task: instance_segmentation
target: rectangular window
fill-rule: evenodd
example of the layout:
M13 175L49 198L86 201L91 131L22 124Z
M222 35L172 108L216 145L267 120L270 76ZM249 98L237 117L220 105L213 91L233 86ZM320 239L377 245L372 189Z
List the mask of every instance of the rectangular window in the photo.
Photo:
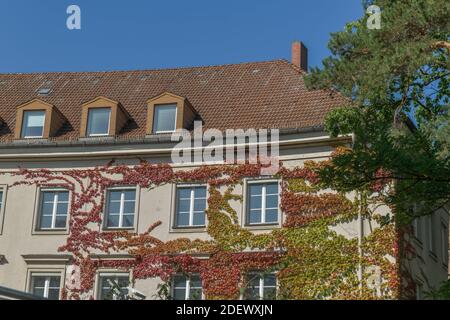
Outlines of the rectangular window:
M269 183L249 183L247 189L248 191L247 204L247 224L251 225L264 224L274 224L278 223L279 217L279 186L278 182L271 182Z
M31 275L31 293L37 296L45 298L52 300L59 300L60 294L61 277L58 275Z
M430 214L426 216L427 225L428 239L428 248L431 253L436 254L436 237L434 227L435 218L435 214Z
M244 294L244 300L272 300L276 299L277 284L276 277L274 273L263 274L259 273L252 273L247 276L247 287Z
M176 126L177 104L168 104L166 105L155 105L154 110L153 133L155 134L159 133L172 132L176 130Z
M3 205L3 196L4 192L3 194L3 189L0 188L0 216L1 216Z
M423 286L421 282L416 282L416 300L422 300L423 298Z
M45 119L45 111L23 111L22 137L23 138L43 138Z
M200 277L197 275L186 276L184 275L177 275L173 277L172 284L173 291L172 296L174 300L202 300L202 283Z
M123 189L121 190L112 190L108 191L108 203L106 217L106 228L133 228L136 210L136 189Z
M448 264L449 259L448 254L448 250L449 250L448 246L449 240L448 229L446 225L447 224L441 223L441 248L442 262L446 267Z
M65 230L67 223L67 219L69 207L69 191L41 191L41 201L39 223L39 230Z
M106 274L101 274L99 277L99 281L98 300L125 300L128 293L128 288L130 284L129 274L118 275Z
M206 194L207 193L206 186L200 186L196 187L177 187L177 196L175 224L175 227L197 227L206 226L205 217L206 203L207 199Z
M421 242L423 242L422 229L422 217L416 217L413 221L414 234L415 238Z
M88 113L87 136L105 136L109 135L111 110L110 108L90 108Z

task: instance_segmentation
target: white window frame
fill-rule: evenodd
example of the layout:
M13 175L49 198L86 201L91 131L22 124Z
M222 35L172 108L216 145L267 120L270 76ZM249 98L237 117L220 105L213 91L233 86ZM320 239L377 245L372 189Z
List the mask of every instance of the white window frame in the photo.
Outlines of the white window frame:
M428 243L428 248L429 252L433 255L436 255L436 236L433 230L435 219L434 220L435 216L436 213L433 213L426 216L427 221Z
M38 216L36 230L39 231L61 231L66 230L69 218L70 209L71 201L71 194L69 190L65 189L43 189L38 192L40 192L39 199ZM44 192L54 192L55 194L53 199L52 218L51 228L45 228L41 227L41 221L43 216ZM64 202L58 202L58 197L60 192L68 192L67 208L66 219L66 223L65 227L59 228L55 227L56 221L56 217L57 207L59 203L66 203Z
M202 228L206 227L207 223L207 218L206 211L208 208L208 199L209 195L208 190L208 186L204 184L184 184L180 185L175 185L175 206L174 219L173 228L177 229L190 228ZM182 200L178 198L179 193L179 189L190 189L190 196L189 201L190 199L189 218L189 225L178 225L178 200ZM195 198L195 194L194 189L201 187L205 188L205 200L206 204L205 209L205 225L194 225L193 220L194 222L194 211L195 199L204 199L202 198ZM183 198L184 200L188 200L187 198Z
M6 185L0 185L0 192L2 192L2 196L0 198L0 204L1 202L0 209L0 235L2 235L3 231L3 227L5 214L6 210L6 203L8 186Z
M248 276L255 276L259 277L259 288L258 286L259 292L259 300L264 300L264 294L265 288L275 288L276 294L278 294L278 284L277 273L275 272L264 273L262 272L251 272L246 275ZM274 275L275 277L275 286L264 286L264 276L266 275ZM241 300L243 300L243 297L241 297Z
M23 139L42 139L44 135L45 127L45 125L47 114L46 110L24 110L23 113L22 118L21 137ZM42 128L42 132L40 136L27 136L24 134L26 115L28 113L32 113L34 112L43 112L44 116L44 120L43 121L44 123Z
M414 236L419 243L422 244L423 242L423 218L419 216L414 218L413 223L414 232Z
M58 299L60 299L61 298L62 282L63 279L61 273L41 272L31 272L30 275L30 280L29 293L34 294L34 288L35 290L34 283L35 277L45 277L45 285L43 289L44 289L44 298L48 299L48 297L50 286L50 278L53 277L59 277L59 287L58 285L59 294Z
M441 249L442 263L446 269L448 267L449 257L448 252L449 250L448 245L449 241L448 232L448 228L447 224L442 221L440 222L441 226L440 230L441 238Z
M272 179L268 180L248 180L245 184L245 225L250 227L255 226L262 226L267 225L271 226L275 225L279 225L282 219L280 206L281 202L281 195L280 180ZM267 201L266 197L267 195L266 190L266 186L263 186L261 196L262 200L261 209L261 222L257 223L250 223L250 199L251 195L249 186L257 184L275 184L276 182L278 185L278 198L277 217L277 221L273 222L266 222L266 209L276 209L274 208L266 208L266 201ZM273 195L272 193L268 195Z
M164 104L155 104L153 108L153 127L156 128L156 110L160 107L176 106L175 107L175 119L174 128L173 130L169 130L161 131L153 130L153 134L158 134L171 133L176 132L177 127L178 109L178 103L168 103Z
M200 275L195 273L190 275L181 274L177 274L173 276L172 275L171 295L172 299L174 296L175 288L176 290L178 287L175 287L174 280L175 276L182 276L186 278L185 282L186 286L184 288L180 286L179 289L185 289L185 299L183 300L190 300L191 281L191 277L193 276L197 276L201 279ZM204 300L205 298L203 287L203 282L201 288L195 287L192 288L195 289L201 289L202 294L201 295L201 300Z
M421 280L417 280L415 281L416 283L415 289L416 293L416 300L423 300L423 282Z
M109 136L111 127L111 123L112 109L111 107L97 107L93 108L89 108L88 111L86 123L86 136L89 137L102 137ZM93 111L99 110L100 109L108 109L109 111L109 116L107 133L95 134L90 133L89 130L90 116L90 112Z
M140 189L137 187L113 187L107 189L105 212L104 219L103 228L106 230L127 230L136 228L137 220L137 216L139 200L139 195ZM121 191L120 209L119 216L119 227L109 227L107 219L108 219L110 212L110 191ZM134 214L133 225L128 227L123 227L124 205L125 201L124 196L124 191L135 191L135 197L134 201L135 203L134 210Z

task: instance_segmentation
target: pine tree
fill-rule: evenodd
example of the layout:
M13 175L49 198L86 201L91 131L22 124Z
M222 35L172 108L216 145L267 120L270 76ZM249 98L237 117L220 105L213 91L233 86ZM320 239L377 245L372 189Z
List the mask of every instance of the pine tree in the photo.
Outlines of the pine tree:
M450 79L450 63L448 58L450 50L450 0L375 0L363 2L364 8L376 4L381 10L381 29L370 29L367 24L370 14L356 21L348 23L343 31L332 34L329 43L331 55L323 61L323 67L313 69L307 78L309 88L333 88L350 99L348 104L331 112L326 118L326 128L333 136L353 133L355 138L352 150L333 158L333 166L326 166L320 173L323 180L330 186L341 191L363 189L377 181L389 178L396 182L395 193L388 194L387 200L396 206L400 212L411 212L411 204L421 204L414 215L424 215L450 204L450 113L449 109Z

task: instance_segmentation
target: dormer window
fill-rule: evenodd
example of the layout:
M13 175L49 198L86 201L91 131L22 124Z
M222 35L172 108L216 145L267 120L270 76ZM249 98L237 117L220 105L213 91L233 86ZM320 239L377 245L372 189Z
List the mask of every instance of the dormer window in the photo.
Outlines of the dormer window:
M197 112L190 103L187 98L168 92L165 92L153 98L152 98L147 101L148 110L147 119L147 127L146 132L148 135L152 135L164 133L171 133L180 129L188 129L192 128L194 120L197 116Z
M155 105L154 109L153 132L155 134L162 133L166 133L175 132L176 128L177 104L167 104L165 105Z
M109 108L93 108L89 110L88 117L87 136L93 137L94 136L108 136L110 131L111 109Z
M98 97L88 102L87 102L82 105L82 111L80 133L80 137L96 137L115 136L120 133L120 131L126 124L131 117L121 105L120 103L105 97Z
M66 120L59 110L54 106L39 99L35 99L17 107L16 118L15 139L47 139L51 137L55 137L66 121Z
M37 138L43 138L45 123L45 116L46 112L43 110L23 111L23 120L21 137L26 139Z

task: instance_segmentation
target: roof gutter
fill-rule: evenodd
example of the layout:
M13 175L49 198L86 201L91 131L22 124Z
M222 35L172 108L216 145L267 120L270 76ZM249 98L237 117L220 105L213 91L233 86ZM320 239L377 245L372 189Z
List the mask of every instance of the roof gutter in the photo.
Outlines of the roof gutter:
M81 158L82 159L99 159L120 157L121 158L127 158L162 155L169 155L174 152L186 151L186 148L178 148L174 143L174 147L168 146L161 148L146 148L142 145L139 147L131 149L105 150L97 151L55 152L10 153L0 154L0 162L17 161L54 160ZM347 143L351 141L351 136L341 136L334 138L324 134L324 136L300 138L282 140L259 143L254 143L234 144L234 147L245 147L271 145L279 144L280 148L293 146L318 145L329 145ZM206 146L189 149L193 152L217 149L221 148L226 149L227 145L221 145L217 146Z

